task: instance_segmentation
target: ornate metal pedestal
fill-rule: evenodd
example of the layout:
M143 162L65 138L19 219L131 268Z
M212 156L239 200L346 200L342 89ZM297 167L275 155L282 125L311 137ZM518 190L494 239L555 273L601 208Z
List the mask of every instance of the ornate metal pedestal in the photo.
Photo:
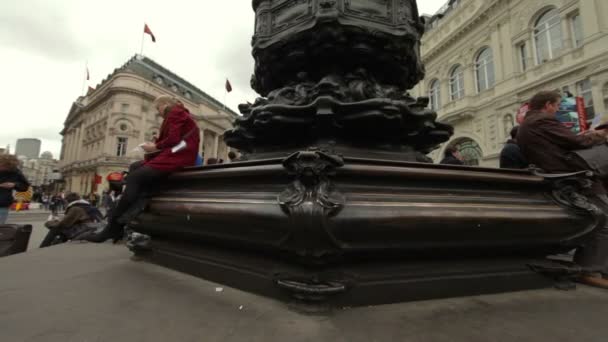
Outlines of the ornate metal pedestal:
M426 154L451 137L452 127L436 122L436 114L426 108L428 99L413 99L406 91L425 76L419 55L419 43L423 29L414 0L255 0L256 32L252 42L256 64L252 87L264 97L239 108L244 115L226 135L226 143L246 152L246 161L189 170L173 176L162 193L152 198L148 209L131 224L134 230L148 237L130 243L136 253L152 261L216 281L266 295L312 301L326 301L343 305L358 305L542 287L548 283L528 269L527 263L551 253L567 251L603 222L599 210L579 194L584 185L584 175L567 175L551 178L529 172L432 165Z

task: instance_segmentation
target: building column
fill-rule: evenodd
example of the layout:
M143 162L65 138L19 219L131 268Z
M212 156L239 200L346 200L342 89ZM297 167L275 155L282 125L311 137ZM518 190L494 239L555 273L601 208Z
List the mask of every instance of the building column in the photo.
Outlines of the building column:
M490 48L492 49L492 52L494 68L495 83L498 83L504 80L503 67L504 62L504 58L501 52L501 47L500 49L501 43L500 36L498 26L492 27Z
M213 155L216 158L218 158L219 140L219 135L216 133L215 135Z
M475 68L473 60L469 60L463 65L464 71L463 69L464 84L465 92L465 96L472 96L477 93L476 82Z

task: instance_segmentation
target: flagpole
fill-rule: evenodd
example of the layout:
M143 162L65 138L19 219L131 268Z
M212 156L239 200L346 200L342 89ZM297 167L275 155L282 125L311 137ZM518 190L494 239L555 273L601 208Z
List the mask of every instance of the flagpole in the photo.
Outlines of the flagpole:
M144 38L145 38L145 30L143 30L142 33L141 41L140 56L143 56Z
M85 61L85 76L83 77L82 88L82 93L81 93L84 97L85 93L85 88L87 79L88 67L88 61Z

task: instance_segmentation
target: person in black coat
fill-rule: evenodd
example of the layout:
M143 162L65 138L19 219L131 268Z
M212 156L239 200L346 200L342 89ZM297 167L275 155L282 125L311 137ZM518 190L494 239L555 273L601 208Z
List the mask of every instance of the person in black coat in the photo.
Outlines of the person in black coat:
M14 200L13 197L13 191L22 192L29 190L30 184L26 178L18 168L19 162L15 155L2 154L0 157L0 224L4 224L8 216L9 210Z
M458 149L454 147L448 147L444 152L444 157L441 161L440 164L453 165L464 165L463 159Z
M500 157L500 168L517 169L523 169L528 168L529 164L522 152L518 144L516 139L519 128L519 126L516 126L511 129L510 133L511 139L508 140L501 152Z

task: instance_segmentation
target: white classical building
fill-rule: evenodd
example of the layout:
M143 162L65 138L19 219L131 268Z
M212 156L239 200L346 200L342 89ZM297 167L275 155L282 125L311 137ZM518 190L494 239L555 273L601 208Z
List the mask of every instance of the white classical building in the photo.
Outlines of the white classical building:
M126 170L131 162L142 159L144 154L132 151L141 143L151 140L159 132L162 120L152 103L157 96L165 94L177 97L190 111L201 129L201 143L200 150L205 159L214 158L227 160L230 149L223 141L223 135L226 130L231 128L237 114L203 91L149 58L142 56L135 56L118 68L98 85L96 89L91 89L86 96L80 97L74 102L64 124L63 139L60 162L60 171L63 177L65 190L87 194L94 191L99 193L108 187L106 178L109 173Z
M469 165L497 166L499 154L515 121L515 113L536 91L557 89L584 97L589 117L606 114L608 107L608 0L450 0L437 15L427 18L427 29L422 42L422 55L426 68L426 78L411 91L414 96L429 96L431 107L438 112L439 120L455 126L455 134L451 140L431 155L435 161L440 160L446 146L458 146Z

